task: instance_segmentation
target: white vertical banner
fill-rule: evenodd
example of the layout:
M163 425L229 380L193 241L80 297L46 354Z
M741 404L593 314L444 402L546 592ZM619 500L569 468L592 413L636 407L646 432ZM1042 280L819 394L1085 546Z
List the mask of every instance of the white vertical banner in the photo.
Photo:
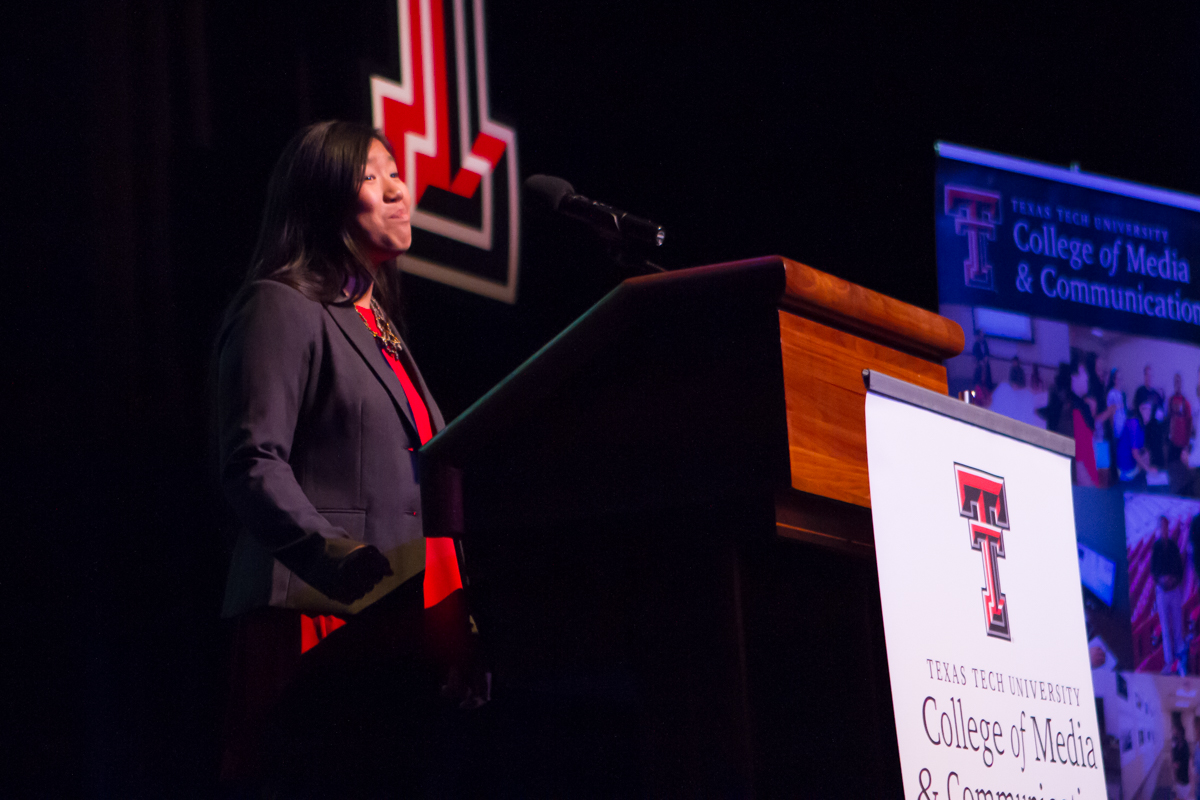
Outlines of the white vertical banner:
M905 798L927 800L1101 799L1107 796L1087 646L1075 534L1069 457L872 391L866 396L866 432L874 534L890 676Z

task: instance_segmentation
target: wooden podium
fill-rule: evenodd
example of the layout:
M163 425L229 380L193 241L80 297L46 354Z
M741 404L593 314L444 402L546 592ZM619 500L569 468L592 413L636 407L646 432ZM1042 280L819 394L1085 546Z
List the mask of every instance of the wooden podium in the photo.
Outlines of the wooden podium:
M462 538L470 586L496 674L495 758L513 792L542 796L898 797L900 780L872 543L861 370L869 368L945 393L944 359L962 352L963 332L954 322L783 258L769 257L626 280L421 449L426 531Z

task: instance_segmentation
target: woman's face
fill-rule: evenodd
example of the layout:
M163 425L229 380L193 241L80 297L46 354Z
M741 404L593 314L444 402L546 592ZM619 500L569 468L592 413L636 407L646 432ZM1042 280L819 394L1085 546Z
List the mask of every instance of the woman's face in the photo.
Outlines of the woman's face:
M359 191L355 218L356 238L372 262L376 265L395 257L408 250L412 238L410 217L411 199L406 186L400 179L395 161L381 142L372 140L364 171L364 178Z
M1081 364L1077 371L1071 375L1071 391L1077 396L1082 397L1087 393L1088 385L1088 376L1085 368Z

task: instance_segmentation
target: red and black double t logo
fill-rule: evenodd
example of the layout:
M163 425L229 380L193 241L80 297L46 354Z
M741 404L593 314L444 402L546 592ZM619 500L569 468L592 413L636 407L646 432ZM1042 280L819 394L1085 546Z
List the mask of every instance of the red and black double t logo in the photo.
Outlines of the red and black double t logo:
M488 71L483 0L396 0L396 22L399 35L395 77L374 75L370 78L373 125L384 132L394 149L398 167L416 205L412 212L413 244L401 263L406 271L510 303L516 300L519 221L516 131L491 117L488 95Z
M967 518L971 548L982 553L985 583L982 590L985 622L987 635L1006 640L1012 640L1006 598L1001 590L998 559L1005 557L1004 532L1010 528L1004 478L956 463L954 467L958 496L960 516Z

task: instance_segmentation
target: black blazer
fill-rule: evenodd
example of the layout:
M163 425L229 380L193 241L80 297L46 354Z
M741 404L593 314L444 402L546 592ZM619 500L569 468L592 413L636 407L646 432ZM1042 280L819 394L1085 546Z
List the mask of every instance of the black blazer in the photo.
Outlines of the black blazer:
M274 281L258 281L246 288L232 305L218 340L217 416L221 485L242 526L233 553L223 611L225 617L267 605L318 613L353 614L424 569L425 550L415 452L420 442L404 392L373 336L352 305L325 305L308 299L295 289ZM349 607L327 597L315 587L328 586L337 562L361 541L375 546L388 557L394 574ZM435 432L445 423L411 357L404 364L428 407Z

